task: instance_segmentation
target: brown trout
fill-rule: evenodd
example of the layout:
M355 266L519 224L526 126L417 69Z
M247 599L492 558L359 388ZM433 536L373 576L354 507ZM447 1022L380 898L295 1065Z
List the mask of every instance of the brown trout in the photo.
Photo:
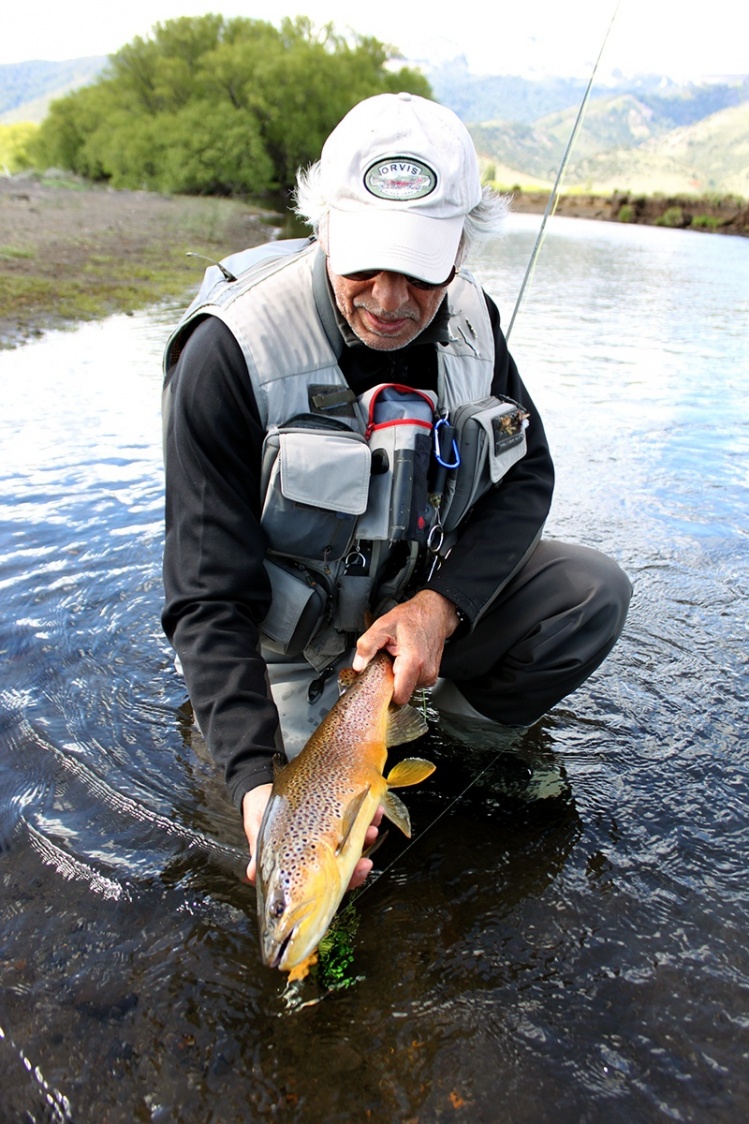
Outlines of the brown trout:
M404 760L383 777L388 747L418 738L428 728L420 715L410 706L396 707L392 704L393 681L392 658L380 651L359 676L349 669L338 676L343 693L297 757L278 770L257 840L257 898L261 951L264 964L290 972L290 979L303 978L316 958L316 950L340 903L362 851L366 831L378 807L410 838L411 831L408 810L390 788L420 783L435 770L433 763L415 758Z

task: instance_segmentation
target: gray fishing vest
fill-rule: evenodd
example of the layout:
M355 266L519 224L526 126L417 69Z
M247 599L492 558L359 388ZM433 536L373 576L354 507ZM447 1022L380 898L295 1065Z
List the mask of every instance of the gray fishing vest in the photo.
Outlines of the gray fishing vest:
M224 321L242 349L265 434L261 469L262 525L269 544L265 563L272 585L272 606L261 628L263 644L275 657L303 657L318 670L333 662L363 628L367 612L375 616L403 598L430 551L436 564L454 542L459 525L477 499L525 453L525 414L515 403L490 397L494 365L494 338L484 295L470 274L461 272L447 288L449 343L437 346L437 395L396 387L376 388L357 401L336 362L341 340L327 293L324 256L315 242L299 240L270 244L232 256L222 263L231 281L215 265L207 270L202 287L166 346L165 369L174 365L195 323L209 313ZM433 419L445 426L440 493L431 492L426 478L434 479Z

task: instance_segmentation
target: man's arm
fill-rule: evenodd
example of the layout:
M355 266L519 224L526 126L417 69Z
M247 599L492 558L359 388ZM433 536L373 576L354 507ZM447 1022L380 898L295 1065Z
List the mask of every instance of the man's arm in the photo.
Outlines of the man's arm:
M267 612L271 595L263 563L266 542L259 524L258 474L263 436L242 354L231 333L216 318L208 318L195 329L167 382L169 402L165 439L166 491L165 589L164 630L179 654L195 715L214 758L223 769L232 799L239 808L246 790L271 781L278 719L266 687L265 666L258 650L258 625Z
M213 757L224 770L230 793L241 812L251 855L246 877L255 883L257 837L270 794L278 717L266 688L265 665L258 651L258 625L268 610L270 593L264 567L265 541L259 523L259 483L257 479L263 436L243 358L234 338L219 321L210 318L197 327L168 380L169 404L165 437L166 487L166 536L164 562L165 605L162 625L178 653L197 719ZM355 868L349 889L363 884L373 861L362 857ZM375 844L382 814L379 810L365 836L365 849Z

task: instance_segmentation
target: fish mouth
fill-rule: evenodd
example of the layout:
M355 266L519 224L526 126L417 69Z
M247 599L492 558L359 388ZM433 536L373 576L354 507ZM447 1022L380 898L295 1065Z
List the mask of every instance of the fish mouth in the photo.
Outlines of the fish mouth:
M313 940L310 949L305 950L311 934L304 934L301 943L303 947L294 947L294 942L299 942L301 928L315 910L315 899L307 899L289 912L282 925L277 927L274 934L269 930L266 934L263 951L264 961L269 967L287 970L293 967L317 946Z
M279 968L296 930L295 927L282 941L274 952L272 956L268 961L268 965L272 968Z

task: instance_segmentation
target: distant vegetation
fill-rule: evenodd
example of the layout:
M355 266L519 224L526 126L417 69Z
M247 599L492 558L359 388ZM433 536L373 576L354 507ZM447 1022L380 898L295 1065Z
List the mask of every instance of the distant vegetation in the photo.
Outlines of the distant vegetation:
M261 195L291 189L297 168L317 159L326 136L345 113L362 98L381 92L405 90L429 96L431 87L423 76L409 69L389 70L394 51L374 38L358 37L351 41L336 34L330 25L318 32L307 18L285 19L279 29L264 21L208 15L158 23L150 39L138 37L111 57L108 66L98 80L53 103L35 138L29 142L27 153L37 167L59 167L118 188L144 188L172 193Z

